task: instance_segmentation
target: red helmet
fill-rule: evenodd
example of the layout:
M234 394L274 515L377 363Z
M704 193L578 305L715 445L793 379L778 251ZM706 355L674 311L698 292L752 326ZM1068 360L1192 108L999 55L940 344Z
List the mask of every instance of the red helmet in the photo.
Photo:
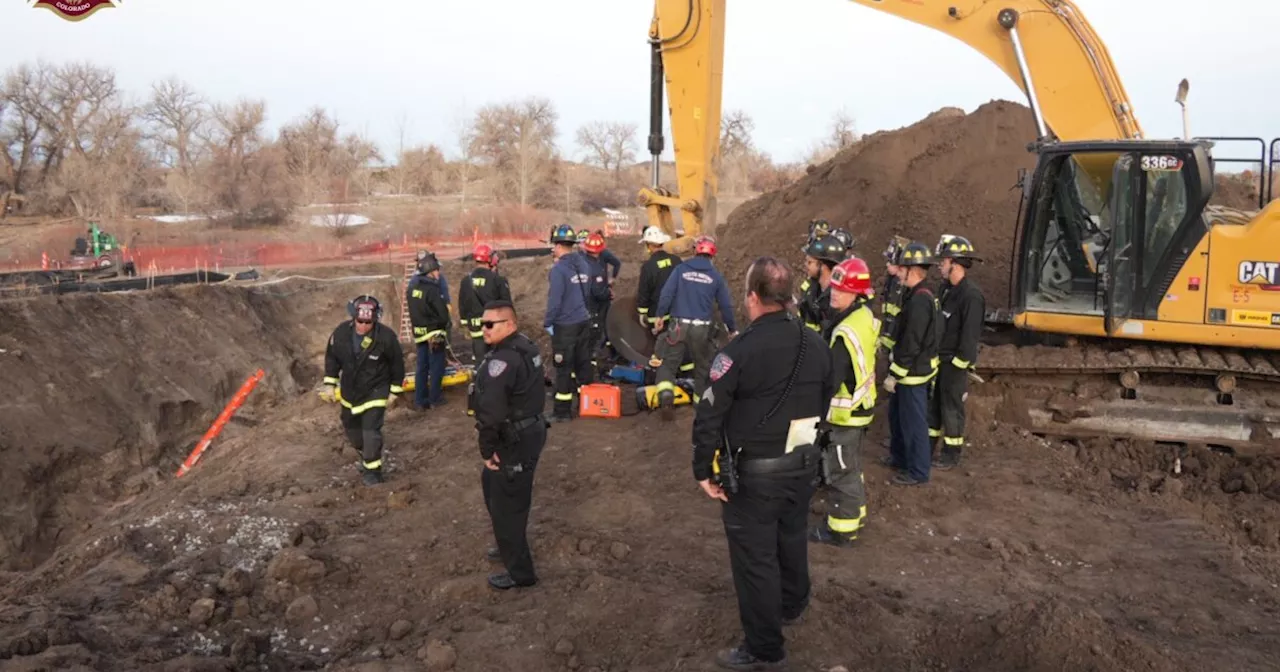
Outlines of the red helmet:
M597 254L601 252L605 249L606 245L604 237L598 233L591 233L585 240L583 246L586 252L593 254Z
M717 248L714 239L709 236L699 236L695 241L695 254L713 256L717 253Z
M493 249L489 244L481 243L476 245L473 251L473 259L478 262L487 263L491 263L494 253Z
M870 270L866 262L856 257L852 257L841 262L831 272L830 281L832 289L854 294L869 299L874 297Z

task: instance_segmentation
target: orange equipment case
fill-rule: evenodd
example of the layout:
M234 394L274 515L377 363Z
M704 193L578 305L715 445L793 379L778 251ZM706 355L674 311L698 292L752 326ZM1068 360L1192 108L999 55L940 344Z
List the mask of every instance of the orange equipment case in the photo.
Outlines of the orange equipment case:
M613 385L596 383L583 386L579 391L580 400L579 417L621 418L621 390Z

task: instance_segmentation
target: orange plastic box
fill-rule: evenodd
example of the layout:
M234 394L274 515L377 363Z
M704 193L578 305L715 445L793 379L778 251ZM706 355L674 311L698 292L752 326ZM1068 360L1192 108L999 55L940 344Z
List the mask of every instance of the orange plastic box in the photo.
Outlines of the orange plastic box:
M618 387L606 384L590 384L583 386L580 390L580 406L579 413L580 417L594 417L615 419L621 417L621 392Z

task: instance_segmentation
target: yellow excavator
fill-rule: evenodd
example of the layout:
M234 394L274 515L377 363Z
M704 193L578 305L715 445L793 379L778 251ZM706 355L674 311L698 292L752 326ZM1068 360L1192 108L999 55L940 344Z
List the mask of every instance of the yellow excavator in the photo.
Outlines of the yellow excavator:
M1027 404L1020 419L1046 434L1127 435L1162 441L1199 442L1236 448L1280 442L1280 345L1280 203L1261 196L1258 213L1209 206L1215 183L1212 138L1146 139L1107 49L1077 7L1069 0L852 0L859 4L944 32L981 52L1024 90L1040 136L1027 139L1038 158L1036 169L1024 179L1012 265L1010 322L1022 332L1070 338L1052 346L1016 344L985 346L979 365L984 375L1022 376L1043 387L1043 405ZM726 0L657 0L649 34L652 62L649 151L653 155L652 184L639 193L650 222L673 235L672 252L687 253L692 238L715 227ZM659 188L664 89L668 95L678 194ZM1095 394L1083 389L1081 375L1119 376L1120 388ZM1263 186L1276 144L1253 139L1262 146ZM673 212L679 210L683 236L675 230ZM1185 109L1186 81L1176 99Z

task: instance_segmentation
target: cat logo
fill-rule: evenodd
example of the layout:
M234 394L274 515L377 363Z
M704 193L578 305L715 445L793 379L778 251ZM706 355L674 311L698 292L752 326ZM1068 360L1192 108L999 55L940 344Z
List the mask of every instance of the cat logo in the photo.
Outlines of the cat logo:
M1243 284L1257 285L1265 291L1280 291L1280 262L1243 261L1239 263L1238 276L1238 281Z
M100 9L118 6L119 2L112 0L37 0L33 6L49 9L62 18L69 21L82 21L95 13Z

